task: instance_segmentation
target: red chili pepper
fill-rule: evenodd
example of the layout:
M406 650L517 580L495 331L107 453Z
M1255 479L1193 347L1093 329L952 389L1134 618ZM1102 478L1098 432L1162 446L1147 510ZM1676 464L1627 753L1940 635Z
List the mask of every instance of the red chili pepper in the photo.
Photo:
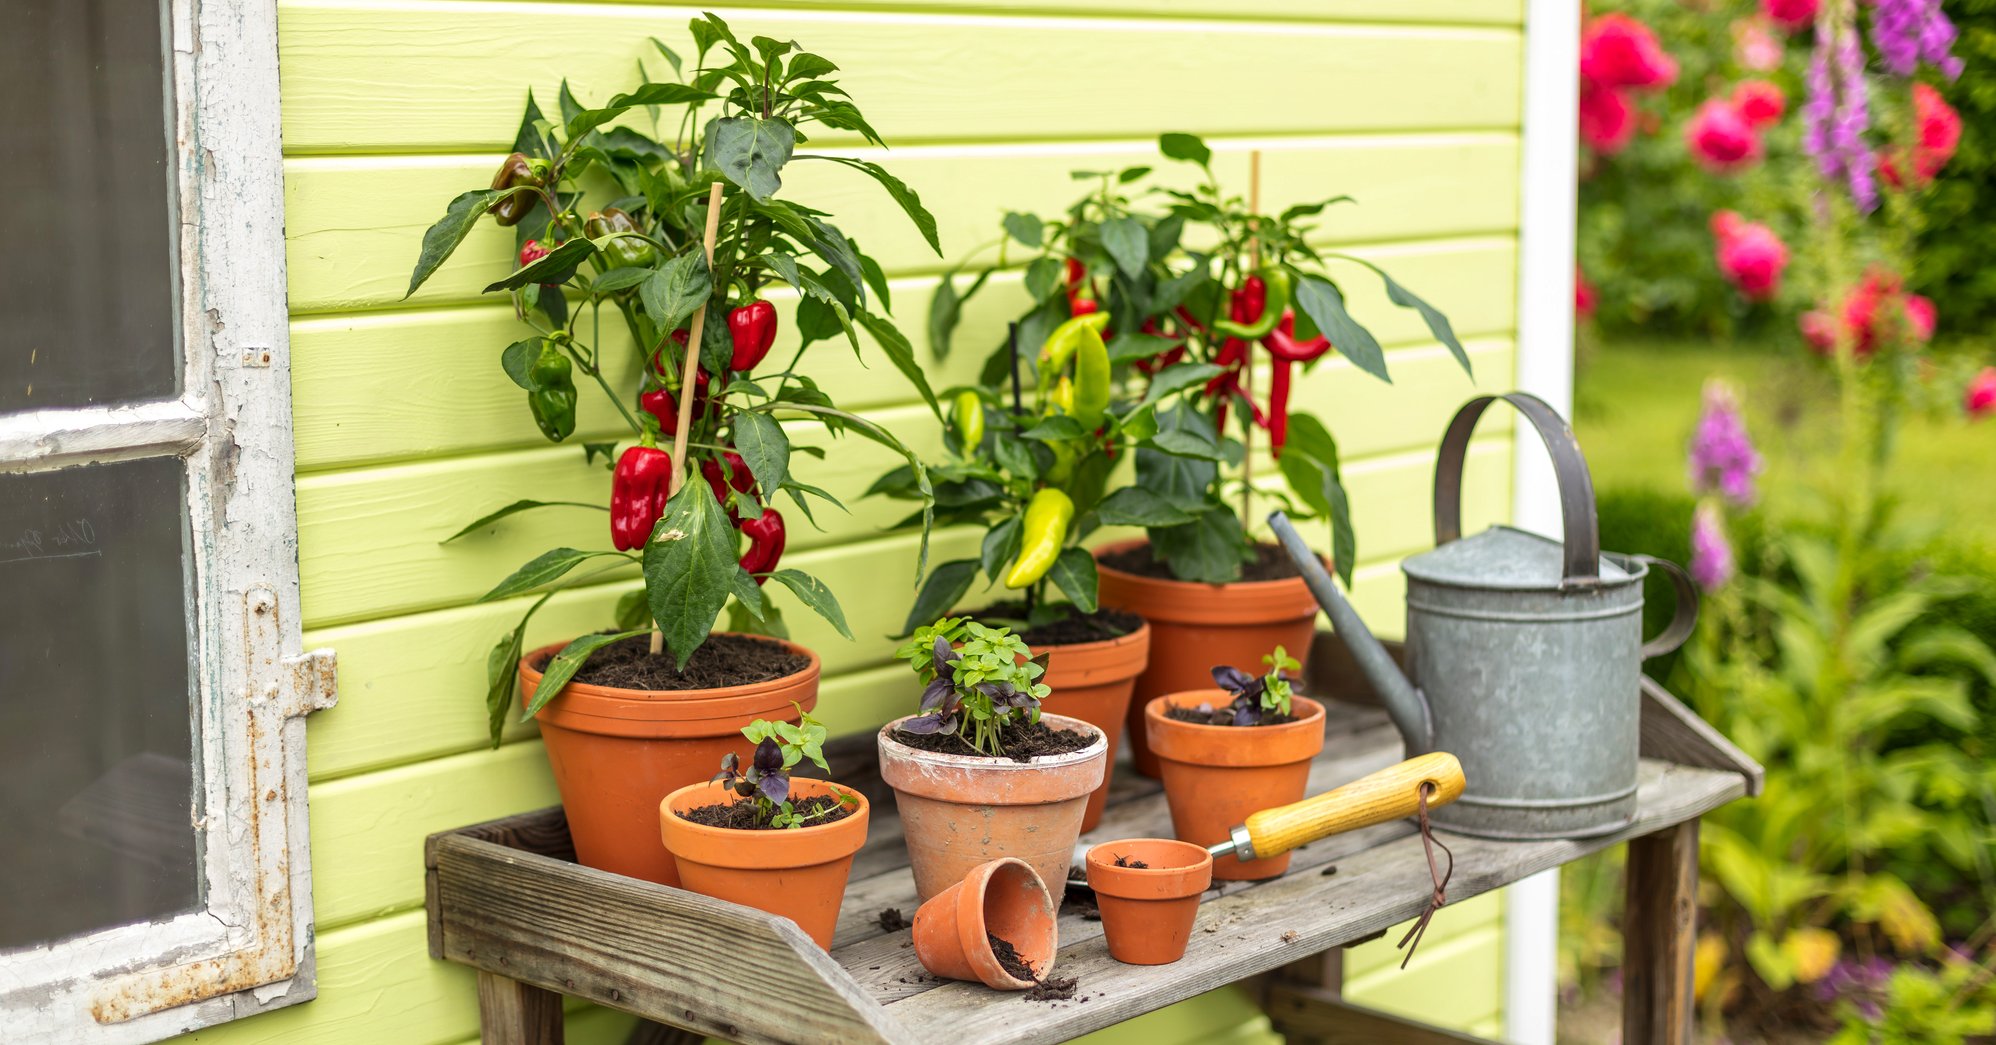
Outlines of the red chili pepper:
M785 547L785 528L781 514L772 508L765 507L760 516L742 521L741 530L750 540L750 546L739 561L742 568L752 574L765 574L775 569ZM761 585L767 578L763 576L755 576L756 584Z
M613 474L612 500L610 516L613 544L619 550L630 550L642 547L648 540L668 501L674 467L670 454L659 448L639 445L628 448L620 457Z
M1086 268L1077 258L1069 256L1065 261L1065 282L1070 296L1086 277Z
M1269 434L1271 456L1279 457L1286 441L1289 402L1293 361L1277 355L1272 364L1267 427Z
M731 522L740 525L739 510L728 502L730 488L744 494L750 494L755 486L754 477L742 457L734 451L722 451L720 459L710 458L701 461L701 473L711 487L718 502L728 507Z
M1070 316L1080 316L1092 314L1100 311L1101 305L1094 297L1085 297L1078 294L1070 294Z
M733 347L729 369L736 371L748 371L763 360L772 346L777 334L778 324L776 310L770 302L758 299L732 310L727 319Z
M1332 348L1331 340L1321 334L1309 341L1297 340L1294 331L1294 310L1285 310L1275 329L1261 340L1275 359L1292 362L1310 362L1322 356Z

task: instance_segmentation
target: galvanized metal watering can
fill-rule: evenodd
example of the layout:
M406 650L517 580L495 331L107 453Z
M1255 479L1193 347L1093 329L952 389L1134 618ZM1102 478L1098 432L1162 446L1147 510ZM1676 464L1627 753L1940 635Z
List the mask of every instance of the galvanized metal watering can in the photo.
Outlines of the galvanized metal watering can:
M1463 833L1511 839L1578 838L1614 832L1632 820L1636 804L1641 662L1681 645L1696 619L1696 593L1684 571L1663 559L1601 552L1591 476L1571 429L1547 403L1526 393L1472 399L1453 417L1441 444L1434 490L1435 549L1403 561L1406 587L1406 675L1337 590L1321 561L1279 511L1270 522L1404 737L1409 755L1448 750L1459 758L1469 787L1456 802L1433 812L1435 823ZM1505 526L1460 539L1461 476L1471 432L1489 405L1501 397L1528 418L1551 452L1561 500L1564 543ZM1641 637L1643 582L1651 565L1665 570L1675 586L1676 613L1663 634L1646 644Z

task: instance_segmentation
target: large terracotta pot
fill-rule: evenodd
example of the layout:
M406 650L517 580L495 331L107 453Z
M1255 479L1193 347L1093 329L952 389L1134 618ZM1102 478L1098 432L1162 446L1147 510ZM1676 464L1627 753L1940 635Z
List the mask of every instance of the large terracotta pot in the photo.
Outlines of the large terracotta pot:
M962 878L923 903L914 918L912 940L919 962L937 977L981 982L995 990L1026 990L1035 984L1004 971L989 941L992 934L1008 942L1042 981L1051 972L1058 948L1056 901L1029 864L1016 858L1003 858L975 866Z
M1038 651L1050 654L1047 671L1042 681L1053 690L1042 706L1047 711L1079 719L1099 728L1107 741L1106 764L1113 767L1136 680L1146 666L1150 650L1150 628L1147 623L1134 632L1114 639L1088 643L1037 647ZM1110 785L1110 773L1105 773L1102 783L1089 795L1081 827L1082 832L1092 830L1100 821Z
M887 723L878 734L881 776L894 789L919 897L925 902L964 878L971 869L1000 857L1016 857L1030 864L1044 882L1064 884L1089 794L1101 784L1106 771L1106 739L1102 731L1078 719L1044 713L1041 721L1050 727L1093 734L1096 740L1078 751L1032 758L1024 763L1001 757L955 755L919 750L894 740L894 732L912 715Z
M1212 686L1211 667L1226 664L1257 674L1263 658L1279 644L1306 666L1319 607L1301 577L1273 581L1239 582L1217 585L1140 576L1099 564L1099 556L1141 544L1140 540L1098 548L1099 596L1100 604L1138 613L1151 624L1152 636L1148 667L1137 681L1126 719L1135 769L1147 776L1157 777L1160 769L1146 739L1143 708L1158 696Z
M1095 845L1087 854L1088 885L1094 891L1110 955L1125 964L1160 965L1179 961L1187 947L1202 894L1211 884L1213 859L1205 847L1170 839L1129 839ZM1117 858L1146 866L1117 866Z
M820 672L819 657L801 645L783 644L810 661L803 670L777 680L713 690L651 692L571 683L536 715L579 860L583 865L672 886L681 884L673 859L658 839L659 802L680 788L712 779L724 754L734 752L746 763L754 748L739 731L757 718L797 721L797 705L807 712L815 706ZM523 705L531 701L546 662L566 644L554 644L527 654L519 664Z
M1234 698L1227 691L1211 688L1159 697L1144 706L1149 742L1159 758L1176 838L1205 847L1228 839L1233 826L1244 823L1250 814L1302 800L1307 788L1311 763L1324 745L1324 708L1306 697L1292 696L1294 721L1278 725L1243 727L1206 725L1167 718L1167 707L1223 706ZM1290 853L1246 862L1231 855L1213 860L1212 877L1229 880L1256 880L1278 876L1288 869Z
M866 842L869 808L863 795L839 784L793 776L790 788L793 800L843 793L858 801L852 814L834 822L793 829L741 830L698 824L677 814L687 809L739 800L733 790L718 782L695 784L675 790L657 807L661 839L674 858L683 888L792 919L821 946L829 950L853 859Z

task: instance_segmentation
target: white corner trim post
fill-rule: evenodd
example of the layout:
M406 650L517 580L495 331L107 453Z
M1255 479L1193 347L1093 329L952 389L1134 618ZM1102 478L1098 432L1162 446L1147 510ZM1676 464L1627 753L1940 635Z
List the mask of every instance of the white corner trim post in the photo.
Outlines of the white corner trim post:
M1528 0L1525 39L1516 388L1535 394L1569 418L1572 407L1578 89L1577 84L1580 6L1572 0ZM1554 1038L1558 983L1559 870L1555 868L1525 879L1508 889L1505 910L1505 998L1506 1038L1521 1045L1551 1045ZM1533 439L1521 438L1516 441L1513 520L1521 528L1556 535L1560 528L1559 500L1549 458Z

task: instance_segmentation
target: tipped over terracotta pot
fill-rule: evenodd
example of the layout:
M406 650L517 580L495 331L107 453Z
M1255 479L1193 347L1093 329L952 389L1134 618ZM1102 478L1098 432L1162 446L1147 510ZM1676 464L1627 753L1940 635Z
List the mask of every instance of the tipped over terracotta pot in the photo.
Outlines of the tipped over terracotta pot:
M1161 772L1146 735L1143 708L1158 696L1211 686L1213 666L1230 665L1251 668L1279 645L1306 662L1320 608L1300 576L1269 581L1242 581L1216 585L1132 574L1101 563L1101 558L1143 544L1140 539L1097 548L1100 604L1140 614L1150 623L1152 635L1148 665L1136 682L1126 718L1134 767L1146 776L1157 777Z
M1232 692L1208 688L1160 697L1144 706L1149 742L1159 758L1175 835L1181 840L1203 847L1227 840L1234 825L1245 823L1250 814L1296 802L1305 796L1312 761L1324 745L1324 708L1307 697L1292 696L1293 721L1274 725L1222 726L1173 719L1164 714L1168 708L1224 707L1234 699ZM1289 867L1290 853L1244 862L1232 855L1213 860L1212 877L1227 880L1255 880L1279 876Z
M854 856L865 844L870 809L863 795L845 786L822 780L793 777L790 783L792 801L826 795L843 795L857 801L850 815L823 824L792 829L745 830L700 824L679 815L694 808L742 800L723 782L695 784L676 790L657 807L660 837L675 861L683 889L790 918L822 947L829 949Z
M1065 882L1089 794L1101 784L1106 770L1107 743L1102 730L1078 719L1044 713L1040 721L1051 729L1079 731L1095 739L1080 750L1016 761L1009 757L975 756L926 751L901 743L894 735L910 715L887 723L878 735L881 776L895 791L918 894L925 902L960 880L975 867L1001 857L1017 857L1029 863L1043 881Z
M960 880L923 903L915 916L912 935L918 961L937 977L980 982L996 990L1026 990L1036 982L1006 971L993 948L992 937L1009 943L1037 979L1043 980L1052 970L1058 946L1055 902L1041 877L1025 861L1009 857L976 865Z
M536 716L579 861L586 866L673 886L681 884L674 861L659 839L658 811L661 800L678 789L709 780L725 754L732 752L746 762L754 748L739 731L757 719L798 721L797 704L807 713L816 703L821 662L814 652L797 644L781 643L809 660L806 668L785 677L752 684L707 690L657 691L614 688L572 682ZM543 675L541 668L566 644L558 643L528 653L520 662L521 703L528 706Z

